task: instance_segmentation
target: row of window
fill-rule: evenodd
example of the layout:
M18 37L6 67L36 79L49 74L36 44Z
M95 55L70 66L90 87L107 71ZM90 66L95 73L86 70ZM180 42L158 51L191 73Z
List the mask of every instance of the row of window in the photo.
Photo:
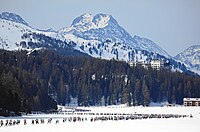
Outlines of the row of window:
M200 102L184 102L184 106L200 106Z

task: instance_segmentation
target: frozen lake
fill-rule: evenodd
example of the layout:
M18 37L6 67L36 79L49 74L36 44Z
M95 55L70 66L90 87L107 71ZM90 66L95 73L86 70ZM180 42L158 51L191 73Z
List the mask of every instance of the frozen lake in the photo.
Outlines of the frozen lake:
M1 117L0 118L4 123L8 120L12 119L12 120L20 120L20 124L12 126L5 126L0 127L0 132L9 132L13 131L17 132L38 131L46 131L50 132L61 131L77 131L86 132L93 131L97 132L108 131L122 131L127 130L125 131L150 132L172 132L176 131L185 132L200 132L200 107L180 107L182 106L174 107L137 107L112 106L108 107L80 107L81 110L85 109L90 111L84 112L80 112L68 114L48 114L28 115L20 117L11 117L7 118ZM98 120L94 121L96 116L96 120L99 117L103 117L111 120ZM38 119L40 124L31 124L33 119L35 122L35 119ZM135 119L127 119L125 118L120 120L119 117L130 117L131 115ZM51 117L52 119L51 123L48 124L48 121ZM27 124L24 126L24 119L26 119ZM40 123L40 119L44 120L43 124ZM163 118L166 116L171 116L170 118ZM178 115L181 117L176 118L173 116L177 116ZM147 118L140 118L144 116L148 116ZM73 121L73 118L76 118L76 121ZM156 118L150 118L152 114L152 116ZM115 116L116 120L113 120ZM78 118L80 119L78 122Z

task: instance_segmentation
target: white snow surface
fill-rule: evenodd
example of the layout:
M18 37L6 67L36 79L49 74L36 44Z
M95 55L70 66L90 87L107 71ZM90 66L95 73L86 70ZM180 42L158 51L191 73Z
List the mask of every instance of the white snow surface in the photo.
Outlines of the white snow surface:
M35 115L29 115L21 117L12 117L6 118L0 117L0 120L15 119L19 119L23 122L23 120L26 119L28 124L23 126L22 122L20 125L5 127L0 127L0 132L9 132L13 131L18 132L35 132L44 131L53 132L57 131L62 132L62 131L85 132L96 131L94 132L111 131L118 131L116 132L125 131L150 132L176 132L174 131L183 132L199 132L200 130L199 121L200 123L200 107L185 107L181 106L173 107L127 107L122 105L120 106L98 107L81 107L81 109L92 110L89 112L96 113L121 113L154 114L173 114L192 115L193 118L188 117L184 118L171 118L167 119L163 118L159 119L155 118L155 119L130 120L110 121L98 121L92 122L88 121L78 122L67 122L69 121L63 123L62 120L65 117L72 116L70 115L49 115L45 114ZM40 119L41 118L45 120L44 124L31 125L31 120L36 118ZM48 124L46 123L48 118L53 118L52 123ZM93 115L79 115L80 117L89 118ZM56 120L60 120L58 124L56 124ZM73 115L77 117L78 115Z

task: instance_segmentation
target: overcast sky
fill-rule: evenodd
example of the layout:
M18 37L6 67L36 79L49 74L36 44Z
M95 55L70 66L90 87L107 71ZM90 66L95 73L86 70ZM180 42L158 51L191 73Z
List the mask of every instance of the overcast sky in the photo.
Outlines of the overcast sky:
M41 29L45 29L52 28L58 30L64 27L68 26L72 23L73 19L82 14L86 13L90 13L94 15L100 13L110 14L117 20L119 24L129 32L132 36L135 35L148 38L148 39L152 40L165 50L171 55L173 56L179 53L187 48L192 45L200 44L200 0L0 0L0 12L5 12L3 11L12 12L18 14L30 25L35 28Z

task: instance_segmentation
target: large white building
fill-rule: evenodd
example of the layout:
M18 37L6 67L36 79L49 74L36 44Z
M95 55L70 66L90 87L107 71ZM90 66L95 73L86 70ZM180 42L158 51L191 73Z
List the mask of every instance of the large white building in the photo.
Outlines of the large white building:
M164 61L162 60L154 59L156 60L151 60L151 62L141 61L137 62L133 62L131 61L127 63L132 67L135 67L139 65L145 68L145 69L149 69L147 68L150 67L157 70L161 70L160 69L165 67L165 68L169 67L169 63L164 63Z
M164 67L164 61L160 60L152 60L151 62L151 66L153 69L157 69L158 70L163 67Z
M200 98L184 98L183 101L184 102L184 106L200 106Z

